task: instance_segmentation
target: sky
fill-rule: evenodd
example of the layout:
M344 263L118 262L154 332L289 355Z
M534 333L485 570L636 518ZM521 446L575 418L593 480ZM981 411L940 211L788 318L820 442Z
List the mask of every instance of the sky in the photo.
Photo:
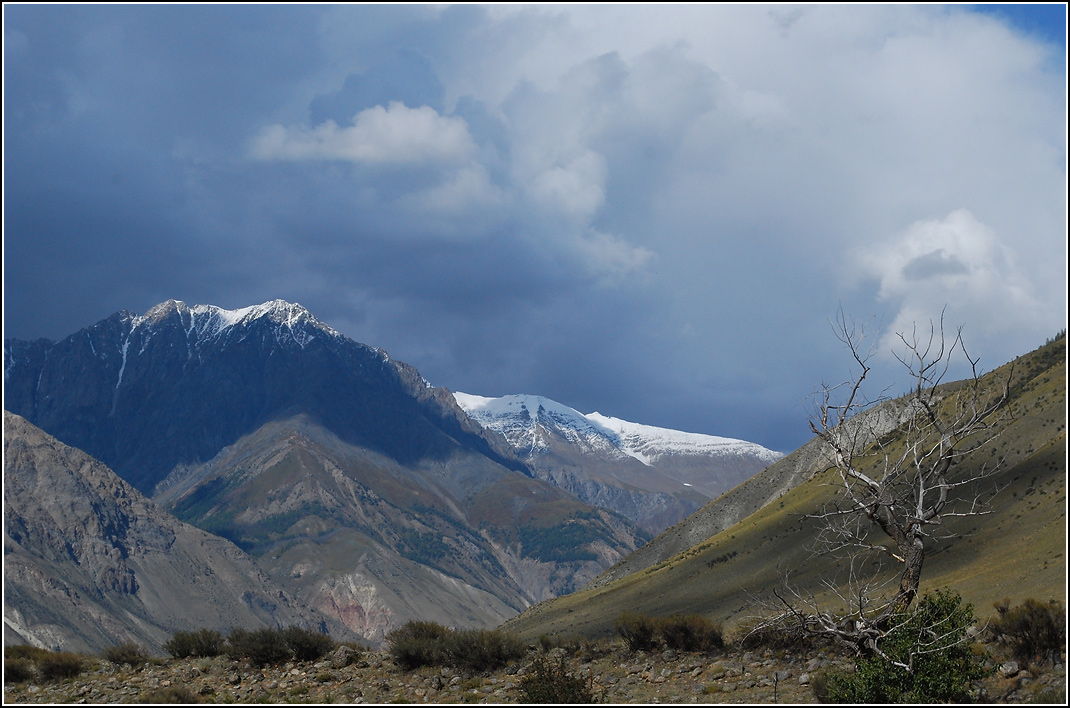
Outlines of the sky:
M532 394L633 422L746 439L786 453L807 441L814 392L852 376L850 357L829 326L840 312L866 329L878 385L905 389L895 334L943 320L950 333L959 328L983 371L1033 349L1067 326L1066 6L888 5L506 5L264 5L4 5L4 337L61 339L122 309L139 314L168 298L235 309L277 298L300 303L341 333L414 365L434 385L478 395Z

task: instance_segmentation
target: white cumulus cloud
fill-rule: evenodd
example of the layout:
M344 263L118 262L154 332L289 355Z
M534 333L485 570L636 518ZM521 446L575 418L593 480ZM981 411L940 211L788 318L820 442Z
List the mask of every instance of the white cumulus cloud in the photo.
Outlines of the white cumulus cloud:
M606 165L603 157L592 151L586 152L563 166L555 166L541 173L533 180L532 189L533 195L544 205L576 217L589 218L603 205L605 198L604 186L606 175Z
M385 108L379 105L363 110L354 117L352 126L341 128L331 119L311 129L302 126L286 127L276 124L264 129L253 142L251 156L262 160L333 160L375 164L412 164L462 160L471 155L475 148L466 123L462 118L441 115L429 106L410 108L395 100Z
M910 331L914 325L938 321L946 307L945 322L952 326L963 325L974 339L990 339L1017 330L1023 325L1039 327L1043 319L1043 309L1025 272L1018 264L1014 249L1002 240L995 231L977 219L968 209L957 209L944 218L918 221L890 240L860 252L859 259L865 272L879 281L878 298L896 308L884 344L891 346L897 341L895 333Z

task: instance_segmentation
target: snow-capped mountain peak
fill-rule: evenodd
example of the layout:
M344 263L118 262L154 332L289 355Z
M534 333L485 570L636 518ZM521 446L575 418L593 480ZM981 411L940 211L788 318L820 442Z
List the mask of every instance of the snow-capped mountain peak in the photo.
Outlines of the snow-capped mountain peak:
M534 454L547 446L547 436L551 431L571 442L594 451L615 450L618 454L634 458L649 466L660 457L668 455L757 455L771 463L782 455L752 443L735 439L668 429L634 423L595 412L587 415L548 398L522 394L491 398L462 393L454 393L457 403L472 418L485 427L503 434L519 453Z
M272 326L277 340L292 339L302 348L318 334L334 337L341 336L338 332L316 319L312 313L299 304L276 299L256 305L230 310L213 305L190 305L178 300L169 300L152 307L143 315L129 315L131 332L143 327L151 329L171 317L177 316L182 323L188 339L200 341L215 339L235 328L241 328L262 320Z
M484 426L503 434L518 452L530 455L546 448L548 441L547 436L551 431L565 438L568 442L601 450L617 447L606 436L606 432L572 408L540 396L517 394L494 398L472 395L458 392L454 394L459 406L474 420Z

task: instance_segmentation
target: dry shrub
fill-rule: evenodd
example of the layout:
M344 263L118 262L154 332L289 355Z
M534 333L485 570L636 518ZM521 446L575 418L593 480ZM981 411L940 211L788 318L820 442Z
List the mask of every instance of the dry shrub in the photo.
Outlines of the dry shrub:
M411 620L400 627L388 633L385 639L395 663L406 670L410 670L423 666L445 665L447 661L445 639L450 631L447 627L434 622Z
M589 677L586 679L569 673L564 658L560 657L556 664L542 657L537 657L532 666L532 671L521 680L520 686L525 696L525 702L535 704L555 704L559 705L593 703L598 702L593 687L593 679Z
M138 703L155 704L186 704L201 703L200 697L189 690L188 688L180 686L171 686L167 687L155 689L139 696Z
M107 648L101 653L102 658L114 664L118 665L127 664L135 668L148 661L150 657L145 649L139 645L133 642L126 642L119 645Z
M1043 603L1029 597L1016 607L1011 609L1009 599L995 604L999 616L989 624L989 632L999 642L1009 644L1016 658L1021 662L1044 661L1058 663L1066 638L1066 614L1060 603L1054 600Z
M37 667L43 677L47 680L60 680L74 677L80 674L84 666L84 656L71 652L48 652L37 660Z
M404 669L411 670L420 666L450 666L470 672L492 671L524 656L526 648L514 635L498 630L452 630L434 622L411 621L387 634L386 640L395 662Z
M631 612L623 612L615 622L615 627L618 633L626 642L631 651L650 650L659 647L659 620L644 614Z
M4 658L4 683L21 683L32 679L35 675L34 664L28 659L20 657L16 658Z
M213 657L224 653L226 643L220 631L204 628L196 631L178 631L162 647L175 658L202 657Z
M723 634L721 626L698 614L686 615L673 615L661 621L659 629L662 637L669 648L687 652L715 652L724 648Z

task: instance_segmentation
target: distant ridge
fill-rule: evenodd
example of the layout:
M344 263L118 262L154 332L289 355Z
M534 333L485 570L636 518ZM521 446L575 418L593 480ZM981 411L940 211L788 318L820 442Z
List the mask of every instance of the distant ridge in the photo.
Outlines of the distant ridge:
M250 555L271 580L307 607L314 608L374 644L407 619L431 619L461 627L490 627L532 604L583 585L639 545L646 536L625 518L583 502L567 491L536 477L499 434L485 429L463 412L449 391L431 386L414 368L336 332L299 305L278 300L235 310L170 300L139 316L122 311L61 341L4 341L5 406L56 438L105 462L122 478L186 522L228 540Z
M131 640L158 651L175 630L205 627L226 631L232 626L251 628L297 623L347 637L341 624L299 606L292 596L270 580L247 555L232 544L179 521L150 502L101 463L61 443L18 416L4 412L4 643L24 642L49 648L96 651Z
M783 455L746 441L642 425L596 413L584 414L560 403L540 396L518 395L491 398L455 392L456 401L474 421L504 436L518 456L532 465L537 475L568 490L584 501L617 511L652 533L659 533L722 493L780 459Z
M303 306L278 300L235 310L169 300L138 316L123 310L58 342L7 340L4 344L5 407L59 438L103 461L142 492L148 493L178 465L195 464L213 458L220 449L271 420L301 412L311 415L346 440L368 446L406 464L443 455L455 444L473 447L509 469L526 472L527 468L506 448L487 436L463 414L447 391L433 388L410 366L391 359L381 350L353 341L320 322Z
M812 517L831 499L839 482L820 441L815 439L673 526L575 593L543 602L502 625L532 640L540 636L606 636L614 633L613 622L624 610L666 616L676 613L698 613L729 625L745 625L772 608L782 609L772 590L784 590L838 605L836 594L846 592L843 557L813 552L821 522ZM993 420L992 443L957 460L965 469L982 470L1000 461L999 475L980 481L975 493L990 493L992 483L1000 487L983 516L948 517L926 554L922 592L944 587L959 593L987 616L993 603L1006 597L1014 603L1029 598L1063 598L1066 594L1066 334L982 377L982 386L1009 384L1008 414ZM888 443L905 407L901 398L869 410L862 416ZM952 401L962 387L960 382L949 382L944 388Z

